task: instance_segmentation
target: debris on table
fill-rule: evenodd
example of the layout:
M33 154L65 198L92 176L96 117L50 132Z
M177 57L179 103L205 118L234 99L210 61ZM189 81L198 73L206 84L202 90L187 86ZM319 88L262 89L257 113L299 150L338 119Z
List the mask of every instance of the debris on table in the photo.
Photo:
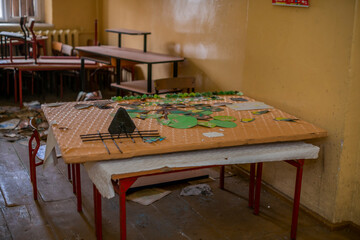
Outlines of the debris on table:
M198 185L193 185L183 188L180 194L182 196L196 196L200 195L207 196L211 196L213 195L211 187L207 184L196 184Z

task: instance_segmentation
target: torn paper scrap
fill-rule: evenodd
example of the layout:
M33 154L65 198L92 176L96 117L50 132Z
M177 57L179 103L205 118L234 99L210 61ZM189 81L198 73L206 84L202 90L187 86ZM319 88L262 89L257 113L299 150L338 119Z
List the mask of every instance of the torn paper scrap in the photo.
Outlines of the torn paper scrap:
M273 107L262 102L258 102L254 101L256 102L249 102L235 103L231 105L228 105L226 106L234 110L249 110L266 109L273 108Z
M182 196L196 196L198 195L211 196L213 195L211 187L207 184L196 184L198 185L193 185L183 188L180 194Z
M223 133L215 132L205 132L207 133L203 133L203 135L210 138L213 137L221 137L225 135Z
M167 191L159 188L148 188L146 189L140 190L130 194L126 197L127 199L140 204L147 206L171 193L171 191Z

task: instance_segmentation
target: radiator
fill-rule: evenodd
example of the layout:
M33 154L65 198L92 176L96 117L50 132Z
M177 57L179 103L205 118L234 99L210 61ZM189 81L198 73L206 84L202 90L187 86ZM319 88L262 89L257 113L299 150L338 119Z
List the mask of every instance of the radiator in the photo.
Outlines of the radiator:
M79 31L77 30L72 30L68 29L64 30L60 29L61 30L47 30L35 31L35 34L38 35L47 36L48 38L46 41L47 54L51 56L52 50L51 48L52 44L50 44L54 41L60 42L73 46L73 47L78 46L79 40Z

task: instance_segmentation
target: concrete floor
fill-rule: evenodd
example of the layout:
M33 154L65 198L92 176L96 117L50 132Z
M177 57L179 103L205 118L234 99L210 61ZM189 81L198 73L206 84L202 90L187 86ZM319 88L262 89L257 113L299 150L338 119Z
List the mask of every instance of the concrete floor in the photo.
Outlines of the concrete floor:
M264 190L262 192L260 215L256 216L252 214L252 210L247 207L247 199L248 181L246 177L228 174L225 181L226 190L218 189L218 179L206 181L211 187L214 195L209 197L201 196L180 196L181 189L190 183L184 182L160 187L172 191L168 196L148 206L144 206L127 200L127 223L128 239L194 239L198 240L241 239L289 239L291 215L291 203L279 198ZM66 171L66 166L62 161L56 166L51 166L47 168L38 167L39 199L36 203L33 199L28 170L28 156L26 146L19 142L11 143L0 139L0 239L4 240L15 239L95 239L92 190L92 185L84 169L82 169L82 181L83 213L77 213L76 208L76 199L72 192L72 184L67 180ZM319 222L300 210L298 233L298 239L310 240L331 239L359 239L360 234L349 229L331 232ZM103 199L103 233L104 239L119 239L118 197L109 200ZM217 170L210 170L210 175L217 178Z

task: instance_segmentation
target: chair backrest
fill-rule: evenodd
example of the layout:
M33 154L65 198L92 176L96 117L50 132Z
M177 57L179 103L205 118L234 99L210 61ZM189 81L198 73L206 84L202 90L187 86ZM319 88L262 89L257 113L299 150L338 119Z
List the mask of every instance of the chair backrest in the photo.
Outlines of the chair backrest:
M28 145L29 155L30 160L36 161L35 160L36 154L40 146L40 137L39 133L37 129L36 120L37 119L33 118L28 122L31 124L29 124L33 131L33 133L30 138L29 141ZM33 141L34 139L36 143L34 147L33 145Z
M23 32L25 37L29 37L29 33L27 28L26 25L27 20L27 16L24 16L20 17L20 27L22 31Z
M154 80L154 85L156 93L160 93L165 92L169 93L170 92L174 92L185 91L190 92L190 91L194 92L195 88L196 82L194 77L175 77L173 78L167 78Z
M62 43L61 51L61 55L69 56L73 56L73 47L71 45L63 44Z
M62 43L61 42L53 41L52 44L52 52L54 56L58 56L61 55L62 45Z

